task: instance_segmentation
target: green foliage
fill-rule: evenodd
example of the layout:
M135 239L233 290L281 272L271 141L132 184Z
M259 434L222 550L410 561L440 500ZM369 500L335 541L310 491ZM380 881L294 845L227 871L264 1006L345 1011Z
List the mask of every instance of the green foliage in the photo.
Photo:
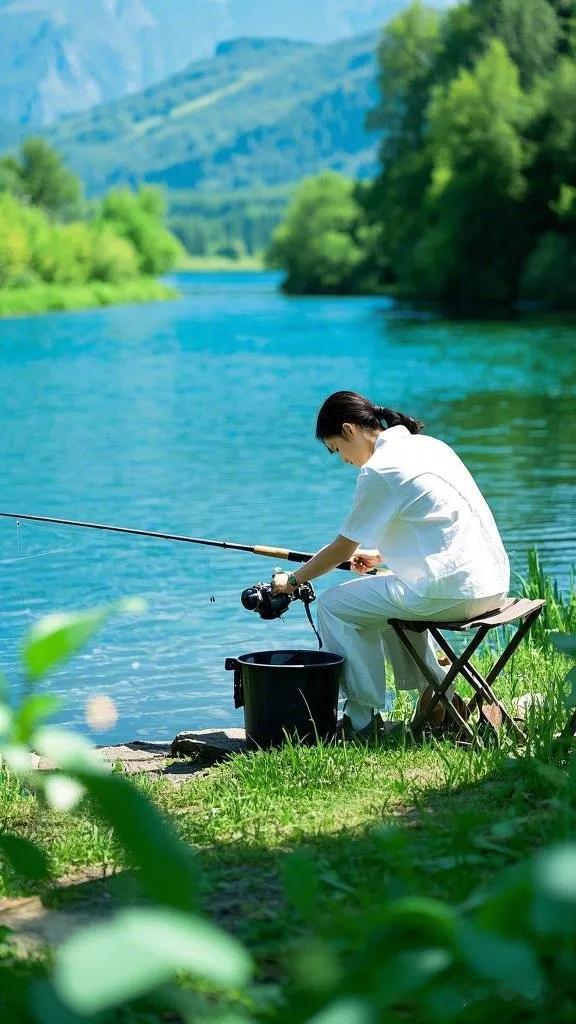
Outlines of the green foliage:
M365 257L363 250L369 231L361 208L356 198L354 183L333 172L327 172L316 178L305 180L299 187L289 208L285 222L277 229L267 254L267 263L273 267L284 267L288 273L283 288L289 292L313 292L356 291L364 269Z
M413 285L419 284L424 295L467 305L477 300L487 306L509 302L513 298L523 235L522 202L526 194L525 170L528 160L527 148L521 134L529 113L527 101L520 87L517 69L500 41L493 39L486 53L476 62L471 71L463 70L446 86L434 88L428 111L428 141L431 157L430 181L424 196L427 222L413 253ZM469 270L480 252L482 256L471 279Z
M30 259L29 235L24 211L13 197L6 193L0 193L0 287L20 282L26 273Z
M170 212L168 224L190 254L202 256L213 256L240 244L242 252L252 256L260 254L268 246L274 230L281 222L294 188L283 186L275 188L254 187L248 190L239 190L235 192L209 193L186 191L171 193L169 198Z
M238 987L247 984L251 974L251 959L237 942L207 922L184 913L160 908L123 910L111 922L93 926L64 944L58 952L54 974L55 988L64 1002L79 1014L97 1013L126 1003L155 990L172 979L177 972L184 970L222 987Z
M142 274L150 276L161 274L172 268L182 254L181 246L171 233L163 227L164 205L162 194L156 189L145 187L134 193L126 189L113 190L107 194L102 202L97 219L97 224L110 227L116 235L127 240L133 247L137 256L139 269Z
M105 226L92 231L91 272L91 279L112 284L121 284L137 277L139 272L139 259L133 246L127 239L120 237L109 227Z
M334 243L329 290L341 292L375 290L392 284L399 295L436 301L466 309L513 307L520 301L561 308L575 308L576 218L571 191L576 180L576 21L572 4L559 0L464 0L441 14L416 0L385 27L378 49L380 99L368 116L367 125L382 132L379 154L380 170L372 184L353 193L361 209L339 228L349 241L339 237ZM295 274L296 247L285 243L275 249L276 263L286 269L288 290L326 291L324 276L302 259ZM275 236L284 243L293 210ZM321 256L330 243L321 224ZM360 234L358 224L370 229Z
M576 309L576 246L569 236L551 232L541 236L534 249L527 258L523 268L520 284L520 296L528 300L542 301L551 308L566 309Z
M59 155L44 139L31 137L22 144L18 158L7 157L0 162L0 191L6 188L31 204L39 207L61 219L69 219L78 215L81 209L82 192L80 180L65 167Z
M142 189L137 195L127 191L112 193L105 198L95 220L65 222L54 219L55 211L71 213L73 202L64 203L64 196L72 196L73 189L66 190L66 177L55 156L45 147L25 144L27 182L34 178L38 188L25 189L22 167L8 157L0 165L0 315L105 304L120 300L167 297L167 290L144 280L171 268L182 253L180 242L163 227L165 212L163 195L154 189ZM41 181L49 178L48 167L54 169L54 180L46 184L45 195L55 197L60 186L61 203L42 201Z
M366 120L369 128L381 128L385 130L381 151L381 160L385 166L392 160L401 157L406 150L418 146L422 141L426 123L425 110L440 46L440 17L437 11L424 6L420 0L416 0L407 9L392 20L383 34L378 49L379 83L381 98L380 105L371 112Z
M161 301L176 298L178 293L172 288L153 279L139 277L117 284L101 281L94 281L81 285L35 284L11 288L0 288L0 316L29 315L43 313L49 311L83 309L94 307L103 307L124 303L128 304Z
M12 722L24 720L21 706L12 714L0 703L0 751L5 763L51 802L53 781L75 780L89 798L92 814L112 827L148 898L74 933L35 971L0 967L0 1009L26 1024L135 1021L174 1017L203 1024L360 1024L412 1020L425 1024L474 1024L491 1016L504 1024L569 1024L576 1002L573 959L576 930L576 846L572 838L576 757L564 746L558 764L541 764L517 755L508 764L508 778L514 774L521 816L494 820L495 804L481 831L473 815L453 828L451 852L461 859L464 901L423 896L404 887L408 877L419 880L434 862L425 846L413 871L399 829L383 827L378 814L367 831L345 829L335 871L314 845L280 856L286 898L307 928L304 938L298 933L279 986L252 982L254 962L240 942L200 917L195 908L198 880L197 860L135 785L106 768L84 738L45 723L53 708L39 705L24 719L35 723L29 744L55 761L60 772L47 776L11 759L18 740ZM284 851L289 840L272 799L305 808L310 796L312 766L328 799L339 786L357 800L360 775L375 800L375 757L355 747L287 748L235 758L214 781L213 794L229 795L234 778L240 781L238 818L249 828L257 793L266 803L278 846ZM24 645L24 663L39 677L80 647L115 608L45 619L32 630ZM548 810L562 828L558 839L533 856L501 871L491 884L481 874L476 888L473 872L497 852L514 855L514 838L533 824L533 803L526 814L526 778L530 769L554 795ZM0 851L19 875L44 881L49 861L29 840L2 833ZM460 782L472 783L478 770L472 752L446 747L445 760L460 763ZM203 829L195 819L194 788L175 797L189 827ZM372 877L360 903L350 882L359 861ZM216 845L220 804L212 801L206 809L214 831L204 842ZM507 751L482 752L484 760L503 769ZM232 825L235 845L222 853L228 871L238 848L237 822ZM562 649L576 657L576 637L562 635ZM388 750L387 777L399 755ZM140 604L123 603L121 611L141 611ZM450 804L449 784L443 805Z
M552 5L546 0L500 0L492 24L493 31L502 41L519 70L522 87L530 87L539 76L547 74L553 69L558 50L561 28Z
M111 615L120 612L139 612L143 610L142 602L126 599L107 607L94 609L81 613L70 614L64 613L55 613L45 617L32 627L25 640L24 660L29 678L36 679L42 677L55 664L66 660L76 653L107 620Z
M528 551L527 564L527 576L520 579L522 596L532 600L543 598L546 602L538 618L532 627L530 635L532 642L546 649L559 633L576 634L576 572L573 568L568 594L566 595L560 591L556 580L552 580L545 572L537 549L533 548Z
M0 852L11 864L15 871L29 879L42 879L47 878L49 874L47 858L43 851L31 842L21 837L7 834L0 834Z

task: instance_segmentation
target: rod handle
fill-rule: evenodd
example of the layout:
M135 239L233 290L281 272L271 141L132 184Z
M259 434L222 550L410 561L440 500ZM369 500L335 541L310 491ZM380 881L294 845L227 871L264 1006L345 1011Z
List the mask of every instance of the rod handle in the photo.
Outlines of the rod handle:
M289 549L256 545L253 549L254 553L269 557L289 559L291 554Z
M253 551L254 553L278 559L285 559L291 561L303 563L309 561L313 556L309 553L291 551L290 549L264 546L254 546ZM348 560L339 564L336 568L347 571L351 571L351 562ZM382 571L375 568L367 572L366 575L380 575Z

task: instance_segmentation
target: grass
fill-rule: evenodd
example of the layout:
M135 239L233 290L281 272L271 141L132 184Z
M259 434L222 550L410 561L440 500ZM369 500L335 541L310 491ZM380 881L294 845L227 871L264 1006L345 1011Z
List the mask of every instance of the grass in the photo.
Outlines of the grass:
M576 806L572 790L576 775L576 761L559 752L553 741L569 715L564 703L569 662L550 642L550 631L576 632L574 597L565 597L546 580L534 552L524 586L527 596L544 595L548 602L539 626L514 654L495 687L509 710L524 693L542 693L543 703L533 705L526 722L527 742L519 748L510 737L482 749L464 748L444 739L393 748L325 745L308 748L288 744L281 749L236 755L176 788L169 780L134 776L133 783L153 801L196 857L200 876L199 898L202 911L243 943L255 959L257 988L232 998L231 1013L246 1005L253 1020L289 1023L305 992L309 1004L320 1010L330 991L369 957L373 936L382 935L383 908L401 896L446 901L435 905L466 911L485 887L547 845L575 838ZM32 788L0 765L0 830L33 840L48 856L49 878L41 882L26 881L0 862L0 898L38 894L47 907L96 913L139 902L141 895L137 876L110 828L86 797L74 812L63 814L45 806ZM524 1001L506 1020L568 1024L576 1005L567 992L557 1004L553 991L540 1016ZM117 1024L148 1024L161 1018L152 1001L117 1012ZM64 887L56 881L98 867L106 877ZM484 674L499 652L497 645L482 648L474 660ZM408 694L402 694L394 716L408 718L411 709ZM400 1005L391 1019L420 1022ZM42 969L43 960L30 959L25 970Z
M111 284L97 281L81 285L40 284L22 288L12 289L6 288L0 289L0 317L37 314L61 310L71 310L127 303L136 303L165 300L177 297L177 292L172 288L154 279L143 277L120 284Z
M548 761L551 736L568 717L562 705L562 685L569 664L562 655L524 645L511 660L499 691L510 707L514 697L530 690L544 693L547 702L531 716L527 752L518 760L512 748L500 748L471 752L448 741L431 741L417 748L367 750L354 745L305 748L288 745L281 750L236 756L177 788L166 780L141 779L137 782L172 821L180 834L211 866L219 862L237 867L281 854L295 846L312 842L341 846L344 837L370 835L374 828L391 822L405 824L411 837L418 819L417 845L422 837L431 857L466 854L452 808L473 809L479 821L493 819L495 792L512 792L517 780L516 767L532 758ZM53 879L88 865L122 866L124 861L111 829L92 815L88 803L69 815L43 808L32 791L4 770L0 778L0 819L3 829L38 842L48 853ZM5 871L0 879L0 896L28 893L31 887ZM353 886L358 886L365 870L360 861L354 872ZM438 808L434 820L424 810L432 806ZM526 833L522 841L528 850L533 839ZM434 878L424 878L425 886L434 885ZM516 772L509 771L511 753Z
M521 594L531 600L542 598L547 602L531 630L532 641L546 649L550 644L550 635L554 630L576 635L576 567L572 566L568 591L566 594L561 591L557 582L546 575L536 548L528 549L527 560L527 576L521 579Z
M201 272L220 271L260 271L265 269L262 258L258 256L247 256L235 259L215 255L209 256L197 256L186 254L177 269Z

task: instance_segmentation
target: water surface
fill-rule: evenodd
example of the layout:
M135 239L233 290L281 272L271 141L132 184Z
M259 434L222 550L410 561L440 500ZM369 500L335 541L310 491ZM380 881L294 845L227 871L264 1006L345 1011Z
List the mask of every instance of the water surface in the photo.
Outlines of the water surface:
M353 495L355 470L331 458L314 439L315 414L323 399L335 389L354 389L426 421L426 431L453 445L475 475L495 513L515 570L524 572L526 548L537 543L546 568L566 587L576 552L574 477L576 466L576 327L565 322L451 322L426 314L405 314L383 298L287 298L277 291L275 273L180 274L181 301L0 321L2 510L112 523L233 541L314 550L335 536ZM46 611L89 607L125 595L143 595L150 605L145 618L112 621L79 657L50 676L50 687L67 699L59 720L83 729L86 699L97 692L113 696L121 716L116 727L94 737L98 743L130 738L170 738L181 729L242 722L231 703L232 679L223 669L225 657L258 649L316 645L301 608L293 608L282 622L265 623L239 606L242 588L269 576L274 563L265 558L173 543L0 521L0 564L4 610L0 622L0 662L9 678L17 680L20 638L33 620ZM337 581L334 574L319 581L318 590Z

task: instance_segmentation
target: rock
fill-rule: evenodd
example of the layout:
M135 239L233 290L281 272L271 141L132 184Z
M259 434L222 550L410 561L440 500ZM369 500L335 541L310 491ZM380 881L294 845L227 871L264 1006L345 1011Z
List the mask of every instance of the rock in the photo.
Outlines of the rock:
M182 732L177 735L171 744L171 755L175 757L190 756L213 762L220 760L233 753L241 752L246 749L246 743L245 730L240 728L227 728L219 730L210 729Z
M525 721L527 717L536 712L544 705L546 697L540 693L527 693L513 700L513 716L520 721Z
M172 743L167 742L135 740L120 744L95 746L98 756L113 766L119 764L126 775L144 773L152 777L166 777L174 784L181 784L193 776L205 773L207 767L230 754L246 748L244 729L228 728L219 730L209 729L179 733ZM58 771L58 766L53 762L32 752L32 768L41 771ZM173 759L179 757L194 758L184 763L174 763Z

